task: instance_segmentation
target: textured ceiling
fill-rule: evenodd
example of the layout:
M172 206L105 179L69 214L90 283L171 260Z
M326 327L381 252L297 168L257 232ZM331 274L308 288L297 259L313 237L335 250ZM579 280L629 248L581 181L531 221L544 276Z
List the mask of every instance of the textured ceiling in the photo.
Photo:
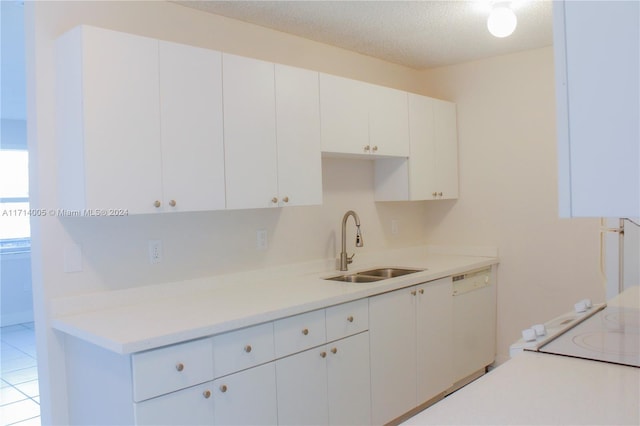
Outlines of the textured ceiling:
M511 2L483 0L467 1L459 0L439 1L235 1L175 1L185 6L274 29L417 69L431 68L552 45L552 1L519 0ZM487 31L486 22L492 3L510 3L518 18L518 25L513 35L503 39L495 38Z

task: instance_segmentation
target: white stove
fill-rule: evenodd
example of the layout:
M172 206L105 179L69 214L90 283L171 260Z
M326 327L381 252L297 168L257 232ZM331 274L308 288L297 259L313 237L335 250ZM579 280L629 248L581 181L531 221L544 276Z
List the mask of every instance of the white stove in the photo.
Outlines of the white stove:
M592 316L576 325L547 343L535 349L539 352L568 356L631 366L640 367L640 313L638 309L623 307L607 307Z
M523 338L511 346L511 357L516 356L521 350L526 350L624 365L640 368L640 309L633 306L608 306L604 304L591 306L591 302L587 300L576 303L574 312L567 313L544 324L540 324L523 331Z

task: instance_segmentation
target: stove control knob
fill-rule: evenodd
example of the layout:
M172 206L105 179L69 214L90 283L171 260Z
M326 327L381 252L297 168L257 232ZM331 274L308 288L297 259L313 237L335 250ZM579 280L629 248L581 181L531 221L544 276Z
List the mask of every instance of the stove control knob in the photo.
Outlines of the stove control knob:
M532 326L533 331L534 330L537 337L545 336L546 334L546 328L544 324L536 324Z
M579 301L574 305L574 309L576 313L581 313L586 311L587 310L587 306L585 302L583 301Z
M522 331L522 334L523 340L527 342L536 340L536 333L534 329L530 328Z

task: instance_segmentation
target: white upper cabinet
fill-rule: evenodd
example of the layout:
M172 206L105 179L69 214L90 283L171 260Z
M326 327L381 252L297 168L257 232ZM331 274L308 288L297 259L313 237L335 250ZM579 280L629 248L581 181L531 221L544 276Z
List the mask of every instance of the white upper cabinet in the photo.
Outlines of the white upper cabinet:
M222 115L222 75L221 52L161 41L160 42L160 93L163 188L164 199L163 204L165 211L192 211L225 209L223 128Z
M275 64L275 77L277 141L278 197L280 205L322 205L322 177L320 143L319 83L317 72Z
M155 212L154 202L162 199L162 167L161 163L158 52L158 40L85 26L80 26L66 33L56 43L56 110L59 171L59 207L66 209L128 209L129 214Z
M375 201L392 201L450 199L458 199L458 160L456 107L454 103L409 93L409 121L410 155L409 159L384 159L375 161Z
M640 3L636 1L583 2L554 2L554 42L556 77L559 176L559 208L561 216L604 217L640 217L640 89L639 85L640 75Z
M223 54L224 127L227 207L234 209L318 204L322 203L320 141L320 121L318 99L318 73L237 56Z
M234 209L256 208L276 206L278 202L277 195L278 191L275 104L274 64L249 58L223 53L224 133L227 208Z
M409 157L409 127L408 104L408 93L382 86L368 85L369 127L369 141L371 153L381 156Z
M320 73L320 96L322 143L322 151L334 154L388 156L406 157L409 155L407 101L407 93L392 89L345 78Z
M124 209L130 214L172 211L214 210L224 208L224 172L222 134L221 53L88 26L80 26L63 35L57 42L56 99L60 202L61 208L81 211L85 209L101 210Z

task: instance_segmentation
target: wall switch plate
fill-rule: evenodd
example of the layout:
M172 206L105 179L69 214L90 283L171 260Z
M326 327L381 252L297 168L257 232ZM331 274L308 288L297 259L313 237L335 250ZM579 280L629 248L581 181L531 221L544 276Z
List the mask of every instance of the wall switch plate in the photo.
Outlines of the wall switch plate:
M267 230L257 230L256 237L256 249L259 250L267 250L268 246L268 241Z
M156 264L162 262L163 255L162 250L162 240L148 240L148 246L149 264Z
M72 244L64 247L64 272L69 273L82 271L82 257L81 246L77 244Z
M399 231L399 221L396 219L392 219L391 222L391 234L394 235L398 235Z

